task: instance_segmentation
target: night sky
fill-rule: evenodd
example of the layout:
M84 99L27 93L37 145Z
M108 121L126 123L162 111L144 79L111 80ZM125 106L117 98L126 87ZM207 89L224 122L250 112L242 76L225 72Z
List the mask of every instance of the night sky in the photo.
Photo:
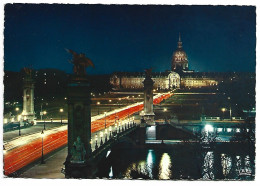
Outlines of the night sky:
M189 68L198 71L255 71L256 20L255 7L251 6L170 6L106 5L78 5L8 4L5 8L4 52L5 70L17 71L26 66L32 65L34 69L47 68L56 68L72 74L72 65L67 61L73 57L65 51L65 47L86 54L95 64L95 69L88 68L88 74L106 74L118 71L126 71L131 72L136 71L143 72L145 68L151 67L156 71L164 71L171 68L171 57L177 46L178 37L181 32L183 47L188 56Z

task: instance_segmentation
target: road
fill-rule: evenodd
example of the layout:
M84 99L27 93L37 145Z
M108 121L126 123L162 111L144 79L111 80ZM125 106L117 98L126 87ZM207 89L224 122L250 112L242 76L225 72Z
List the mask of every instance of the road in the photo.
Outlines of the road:
M49 153L67 144L67 126L63 126L48 130L45 130L43 139L39 132L29 135L22 136L13 140L9 141L5 146L4 159L4 174L8 175L16 171L40 158L42 153L42 143L43 145L43 151L44 155ZM143 109L143 102L139 102L132 105L109 112L105 114L98 115L91 118L91 125L92 139L95 139L95 135L98 131L98 135L105 127L105 121L106 123L106 127L113 126L115 123L115 119L120 120L120 122L129 122L129 117L136 113L137 113ZM169 93L159 94L154 98L154 104L158 104L163 100L168 98L173 94ZM92 142L92 148L96 145ZM97 142L100 143L100 141Z

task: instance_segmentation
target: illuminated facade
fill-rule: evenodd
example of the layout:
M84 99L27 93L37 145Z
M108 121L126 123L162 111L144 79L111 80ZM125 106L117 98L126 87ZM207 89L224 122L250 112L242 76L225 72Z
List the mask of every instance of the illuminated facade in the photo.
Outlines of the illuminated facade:
M177 49L173 54L172 59L172 63L171 70L174 71L184 70L188 70L188 59L187 55L183 49L182 47L182 43L180 35L179 34L179 39Z
M34 82L31 76L31 69L30 71L29 69L28 74L25 75L23 82L23 111L21 115L22 117L21 119L25 121L28 121L29 123L36 124L35 120L34 103Z
M213 87L217 87L222 76L221 74L217 73L195 72L191 70L188 70L188 58L186 53L182 47L182 43L180 35L179 36L178 45L176 51L174 51L171 62L171 71L168 71L161 73L156 72L152 73L152 79L154 82L153 88L159 90L167 90L175 88L198 88ZM114 90L125 89L143 89L144 73L137 73L117 72L119 73L114 73L110 79L110 84L113 86Z
M114 73L110 79L110 83L113 87L115 90L124 89L143 89L143 82L145 78L145 77L144 73L135 73L117 72L119 73ZM179 88L180 86L180 77L178 73L169 71L168 72L158 73L152 73L152 79L154 82L153 88L155 89L166 90L174 88Z

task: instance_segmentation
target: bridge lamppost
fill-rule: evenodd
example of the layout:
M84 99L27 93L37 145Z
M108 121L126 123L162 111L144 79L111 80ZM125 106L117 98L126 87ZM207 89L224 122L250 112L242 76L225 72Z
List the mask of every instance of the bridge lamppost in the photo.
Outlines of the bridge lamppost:
M100 102L97 102L98 116L99 114L99 108Z
M98 149L98 144L97 143L98 137L96 133L95 137L96 145L95 146L95 150Z
M105 142L107 142L107 129L105 129Z
M103 138L103 132L101 130L100 135L100 139L101 137L100 144L101 145L103 145L102 136Z
M46 118L46 116L47 112L45 111L43 111L44 119L44 130L46 130L45 122Z
M120 127L121 125L119 120L119 122L118 125L119 123L118 127L119 129L118 130L120 134Z
M105 116L105 130L106 128L106 113L108 112L104 112Z
M60 108L60 111L59 109L61 116L61 125L62 123L62 114L64 110L62 109L64 108Z
M42 151L41 164L44 164L45 163L44 160L43 147L43 140L44 136L44 132L43 129L41 133L42 141Z
M5 145L3 145L3 153L5 156L6 152Z
M115 132L117 135L117 124L115 124Z
M221 110L223 113L223 121L224 119L224 113L226 110L226 108L222 108Z
M17 117L17 121L19 121L18 115L19 107L16 107L15 109Z
M112 131L111 126L109 126L109 130L110 134L109 139L113 138L112 137Z
M111 104L112 100L111 99L109 100L110 106L110 112L112 109L111 108Z

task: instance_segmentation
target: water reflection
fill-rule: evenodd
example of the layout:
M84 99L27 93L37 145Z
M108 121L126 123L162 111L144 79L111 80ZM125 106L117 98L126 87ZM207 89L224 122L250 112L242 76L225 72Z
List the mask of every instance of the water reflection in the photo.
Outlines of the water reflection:
M109 178L113 178L113 173L112 166L110 167Z
M213 174L214 167L213 169L214 161L214 156L212 151L210 151L205 154L205 155L203 167L203 179L207 179L206 180L210 179L214 179L214 172Z
M154 152L153 150L149 150L147 156L146 162L147 162L146 166L148 173L149 177L152 179L153 179L153 175L152 172L154 161L155 161L154 158L155 157Z
M231 157L226 154L221 154L221 162L223 174L226 179L227 176L230 172L232 166L232 162Z
M149 145L150 149L142 148L118 149L112 157L112 167L106 176L111 177L112 173L114 178L121 178L136 179L140 178L147 179L172 179L177 180L181 179L196 180L200 179L207 180L227 180L231 179L240 180L253 180L255 172L255 154L254 141L245 140L243 139L248 139L246 131L241 129L233 128L231 133L228 128L214 127L210 125L206 125L205 127L195 130L194 135L197 137L192 141L190 141L168 146L163 144L154 147Z
M170 179L171 177L171 167L172 167L171 163L171 159L168 153L163 153L163 154L160 161L159 174L159 179Z

